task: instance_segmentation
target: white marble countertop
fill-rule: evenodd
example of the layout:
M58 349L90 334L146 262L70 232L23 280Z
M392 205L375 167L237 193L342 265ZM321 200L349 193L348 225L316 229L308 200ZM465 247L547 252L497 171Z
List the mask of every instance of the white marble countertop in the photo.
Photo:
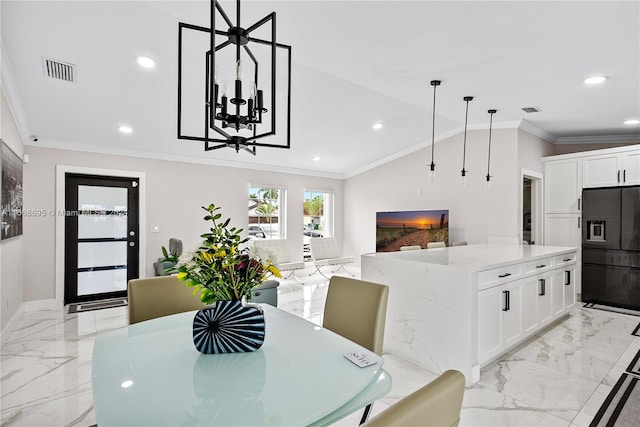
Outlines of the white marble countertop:
M387 259L391 259L468 269L472 271L481 271L499 267L516 262L523 262L568 253L578 249L574 247L544 246L538 245L492 244L486 243L451 247L416 250L412 251L368 253L361 256Z

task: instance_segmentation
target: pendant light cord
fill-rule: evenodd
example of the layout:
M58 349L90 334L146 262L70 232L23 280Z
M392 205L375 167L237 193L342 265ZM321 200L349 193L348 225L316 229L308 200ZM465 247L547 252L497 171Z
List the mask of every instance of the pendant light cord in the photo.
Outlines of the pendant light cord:
M436 102L436 90L437 84L433 84L434 90L433 96L432 123L432 160L431 164L434 165L434 155L435 135L435 118L436 112L435 114Z
M462 169L463 177L465 172L466 156L466 145L467 133L468 113L469 101L470 101L474 98L472 97L465 97L464 99L466 102L465 124L464 131L463 152L463 165Z
M431 149L432 153L430 168L431 172L434 173L435 169L434 157L435 139L435 135L436 103L436 87L441 84L441 80L433 80L429 83L434 87L433 96L432 121L432 147Z
M488 154L488 158L487 177L487 181L491 180L490 179L490 164L491 146L492 130L492 126L493 114L497 112L497 110L487 110L490 114L490 124L489 133Z

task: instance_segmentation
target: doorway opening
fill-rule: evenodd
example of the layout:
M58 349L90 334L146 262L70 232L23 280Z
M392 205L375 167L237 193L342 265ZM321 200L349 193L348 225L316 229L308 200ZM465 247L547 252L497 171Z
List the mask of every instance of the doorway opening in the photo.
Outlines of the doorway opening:
M523 244L528 244L532 245L541 241L541 224L542 212L541 201L542 175L535 172L522 170L522 182L521 195L521 226L522 240Z

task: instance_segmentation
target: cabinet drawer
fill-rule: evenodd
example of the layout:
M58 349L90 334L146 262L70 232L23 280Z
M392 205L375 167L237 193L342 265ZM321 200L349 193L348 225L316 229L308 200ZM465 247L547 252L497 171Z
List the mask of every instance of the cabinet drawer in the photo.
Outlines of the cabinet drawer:
M517 279L522 275L522 264L511 265L500 268L493 269L480 272L478 278L478 289L481 290L485 289Z
M553 258L545 258L525 263L523 267L523 274L525 274L548 271L553 268L554 264L553 262Z
M572 253L556 256L553 261L555 267L559 267L570 264L576 262L576 253L574 252Z

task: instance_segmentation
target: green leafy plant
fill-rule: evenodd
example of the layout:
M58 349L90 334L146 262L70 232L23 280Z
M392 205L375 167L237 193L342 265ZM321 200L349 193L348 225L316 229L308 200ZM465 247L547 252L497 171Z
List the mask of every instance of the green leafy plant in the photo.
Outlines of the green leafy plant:
M250 299L251 290L261 284L269 274L281 278L281 274L276 265L275 255L271 251L261 248L252 248L242 247L249 239L242 239L241 235L242 229L228 228L230 222L229 218L221 222L221 214L216 212L221 208L211 204L203 209L208 212L204 217L204 221L210 221L212 225L209 232L202 235L203 241L196 250L184 253L178 258L173 254L168 253L166 249L162 248L165 260L178 262L173 271L177 273L177 278L185 282L187 286L194 288L194 294L200 290L201 302L208 304L220 300L239 300L245 296Z

